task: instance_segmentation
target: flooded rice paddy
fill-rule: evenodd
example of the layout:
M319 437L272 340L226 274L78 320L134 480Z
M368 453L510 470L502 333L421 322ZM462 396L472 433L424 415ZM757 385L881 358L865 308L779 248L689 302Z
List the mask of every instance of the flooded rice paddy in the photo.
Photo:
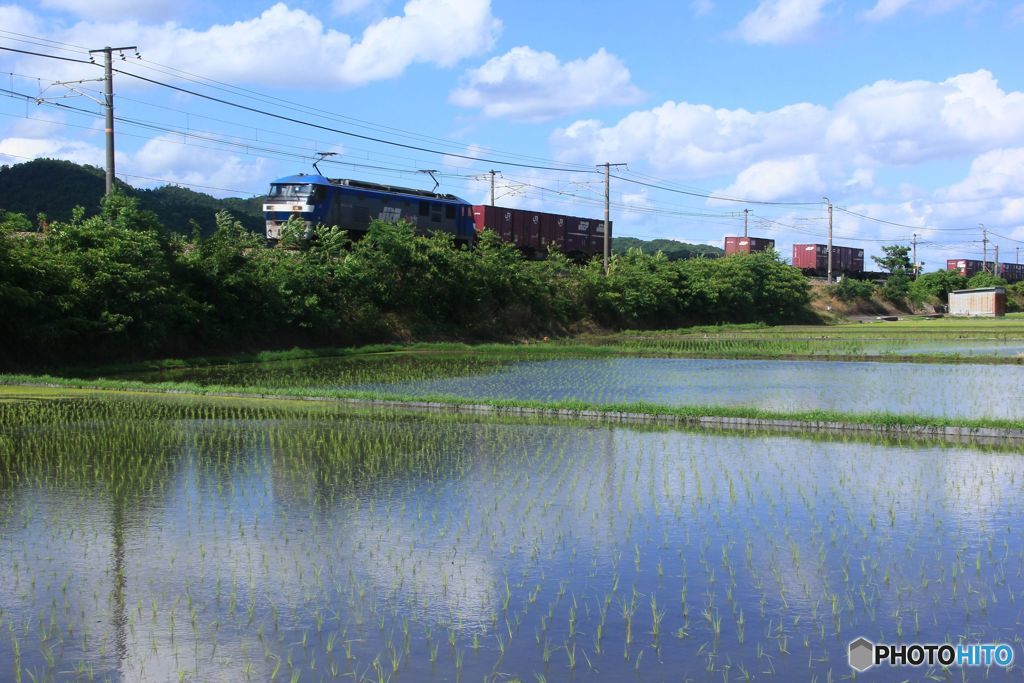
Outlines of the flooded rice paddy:
M146 380L170 380L234 386L259 386L360 391L413 397L446 396L485 399L512 399L546 401L575 400L597 403L645 402L674 406L698 405L739 406L781 411L821 409L855 413L883 412L931 417L1024 419L1024 365L1000 365L876 363L871 362L637 358L602 358L504 362L466 357L439 360L431 357L381 356L355 359L345 358L220 366L135 376Z
M629 428L617 426L346 412L336 408L237 401L87 397L0 402L0 679L375 681L483 681L838 680L850 677L845 648L858 635L879 642L1009 642L1019 650L1024 586L1024 455L965 447ZM924 668L868 671L869 680L1020 680L1017 667L950 671Z

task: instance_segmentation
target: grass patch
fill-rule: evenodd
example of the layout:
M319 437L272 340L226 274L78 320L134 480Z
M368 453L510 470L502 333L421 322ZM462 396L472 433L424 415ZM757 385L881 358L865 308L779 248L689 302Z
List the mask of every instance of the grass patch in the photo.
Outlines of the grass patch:
M164 382L148 384L123 380L100 379L88 380L49 376L15 375L0 375L0 384L19 394L37 386L145 393L165 393L207 396L227 395L258 398L387 401L413 404L434 403L452 405L480 405L498 408L528 408L549 411L591 411L601 413L627 413L676 417L684 420L708 417L803 422L810 426L831 423L876 426L886 428L943 428L1024 430L1024 421L992 418L956 418L877 412L858 413L827 410L775 411L750 407L710 405L668 406L644 402L602 403L573 400L542 401L538 400L471 398L448 395L408 395L399 393L253 386L203 385L185 382Z

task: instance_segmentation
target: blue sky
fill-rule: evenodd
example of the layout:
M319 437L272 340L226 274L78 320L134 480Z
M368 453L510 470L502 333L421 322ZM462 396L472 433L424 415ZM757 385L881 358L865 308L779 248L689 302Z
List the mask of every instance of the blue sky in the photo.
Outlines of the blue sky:
M942 266L946 258L981 258L983 224L1003 261L1013 260L1024 241L1024 2L989 0L804 0L637 2L460 0L205 3L197 0L43 0L34 4L0 6L0 46L81 61L100 46L138 45L141 60L130 51L116 63L117 175L137 187L177 183L222 196L261 194L273 178L309 170L316 151L338 153L320 167L329 175L428 188L434 184L420 169L435 169L441 189L477 202L488 201L491 169L495 169L497 203L598 217L602 211L602 180L594 165L605 161L626 163L611 181L616 234L722 244L722 236L742 233L745 208L753 235L774 238L784 257L794 243L825 241L825 196L835 205L835 242L879 253L880 244L907 243L916 232L926 271ZM103 138L97 66L0 50L0 88L15 93L0 100L0 159L5 164L45 156L103 165Z

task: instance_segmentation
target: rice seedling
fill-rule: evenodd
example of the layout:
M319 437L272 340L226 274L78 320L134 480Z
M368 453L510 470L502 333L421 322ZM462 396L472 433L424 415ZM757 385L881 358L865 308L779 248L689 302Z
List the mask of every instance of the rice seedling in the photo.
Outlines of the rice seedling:
M0 656L11 679L71 670L102 679L122 670L139 679L160 670L190 678L317 679L325 675L380 680L494 676L492 652L512 678L528 679L548 666L567 665L578 674L598 668L601 677L702 678L708 665L716 675L745 678L770 670L788 679L824 678L845 666L843 647L850 633L936 639L969 629L972 637L993 637L1017 619L1014 603L1024 574L1024 553L1011 550L1020 528L1021 456L958 446L701 432L354 410L334 405L125 395L0 401L0 566L9 587L0 597ZM886 468L888 477L854 486L864 468ZM625 657L605 657L608 642L622 642ZM651 633L652 649L632 646L640 632ZM520 630L534 634L537 647L525 647ZM659 648L664 631L675 635L671 647Z

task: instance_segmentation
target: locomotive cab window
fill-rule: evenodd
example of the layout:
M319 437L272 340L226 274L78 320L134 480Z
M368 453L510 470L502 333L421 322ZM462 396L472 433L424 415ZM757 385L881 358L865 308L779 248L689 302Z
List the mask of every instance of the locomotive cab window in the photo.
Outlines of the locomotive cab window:
M430 202L421 201L419 204L419 215L425 217L430 215Z
M447 219L456 219L456 209L454 205L448 204L450 205L446 205L445 214Z

